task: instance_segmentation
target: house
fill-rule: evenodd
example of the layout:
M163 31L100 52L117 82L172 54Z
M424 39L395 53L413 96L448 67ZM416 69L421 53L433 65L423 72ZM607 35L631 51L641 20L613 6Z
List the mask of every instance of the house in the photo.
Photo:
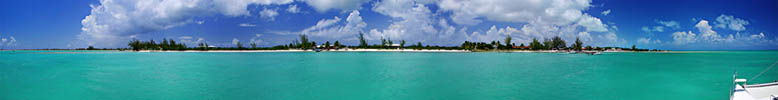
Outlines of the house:
M386 44L384 45L392 48L398 48L402 45L398 44Z
M513 49L530 49L530 47L528 46L512 46Z

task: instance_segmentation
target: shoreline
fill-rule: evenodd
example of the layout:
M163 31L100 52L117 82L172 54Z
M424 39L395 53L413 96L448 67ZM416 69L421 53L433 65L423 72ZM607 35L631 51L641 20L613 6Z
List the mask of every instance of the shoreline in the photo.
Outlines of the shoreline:
M511 53L570 53L566 50L491 50L481 51L459 50L432 49L331 49L329 50L321 50L321 52L431 52L450 53L481 52L488 52ZM248 53L255 52L315 52L314 50L290 49L285 50L184 50L180 51L176 50L165 50L167 51L159 50L142 50L138 51L126 50L82 50L85 51L108 51L131 52L196 52L213 52L217 53L221 52L225 53L238 52L244 52ZM691 53L696 51L584 51L587 52L592 52L615 53L627 52L644 53ZM1 51L40 51L38 50L0 50ZM44 51L72 51L70 50L41 50ZM711 52L709 51L697 51L700 52ZM78 51L83 51L81 50L75 50Z
M470 52L472 51L464 50L438 50L424 49L420 50L412 49L336 49L332 49L330 50L321 50L321 52ZM139 52L314 52L316 51L312 50L290 49L286 50L189 50L177 51L173 50L171 51L151 50L146 50L136 51ZM137 52L135 51L129 51L132 52Z
M430 52L453 53L476 52L491 52L512 53L570 53L566 50L497 50L481 51L459 50L455 50L433 49L331 49L329 50L322 50L319 52ZM313 50L291 49L286 50L186 50L180 51L172 50L168 51L154 50L128 51L129 52L223 52L227 53L232 52L316 52ZM586 52L595 52L614 53L629 52L652 53L685 53L682 51L626 51L583 51Z

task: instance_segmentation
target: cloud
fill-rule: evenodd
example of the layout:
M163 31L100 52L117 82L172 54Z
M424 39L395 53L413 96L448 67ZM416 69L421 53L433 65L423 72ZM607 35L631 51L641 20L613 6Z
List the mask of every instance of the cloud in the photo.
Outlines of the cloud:
M261 34L255 34L255 36L250 39L249 42L250 43L254 43L260 45L264 43L262 39L261 41L260 37L263 35Z
M287 12L292 13L299 13L300 11L300 9L296 6L298 5L289 5L287 9L286 10Z
M246 23L242 23L237 26L244 27L253 27L257 26L254 24Z
M641 30L644 32L648 33L649 36L654 36L654 33L657 32L664 32L667 30L674 30L680 28L680 26L678 22L670 20L671 21L655 20L656 23L661 24L658 26L645 26L641 27Z
M599 18L594 17L582 12L591 6L589 0L441 0L438 4L441 10L453 12L452 17L455 23L460 24L471 25L480 21L480 19L476 19L482 17L488 20L503 22L541 23L546 24L559 25L559 26L572 24L579 25L586 28L587 31L603 32L607 31L607 25L603 24Z
M579 32L577 36L582 42L586 43L590 43L594 42L594 38L591 36L589 32Z
M202 21L197 21L194 23L200 24L204 24L206 22Z
M305 33L309 32L313 30L317 30L319 29L326 28L333 25L338 22L342 19L336 16L332 19L323 19L318 21L314 26L307 28L303 30L303 33Z
M672 34L673 39L673 43L677 45L682 45L695 43L700 45L709 46L717 45L718 46L722 45L735 46L747 46L760 45L764 46L769 45L776 45L776 40L766 39L764 33L754 34L745 33L737 32L735 34L721 35L716 31L712 30L714 26L711 26L707 20L700 19L698 23L694 26L696 27L699 34L692 33L692 31L684 32L676 32Z
M525 37L523 36L518 35L520 31L518 29L508 26L504 28L499 28L501 29L495 28L497 27L493 25L490 29L482 34L479 32L474 32L468 37L468 41L480 42L499 41L509 36L512 36L512 34L517 34L517 37L522 37L520 38L516 38L520 41L525 40ZM503 42L505 41L500 41Z
M688 31L690 32L674 32L672 35L673 39L673 43L679 45L687 44L689 43L693 43L697 41L696 34L692 33L694 32Z
M276 11L278 9L270 9L264 8L263 10L258 13L260 13L260 17L264 18L268 18L267 19L272 21L273 20L276 18L274 17L280 14Z
M483 22L482 20L476 19L476 18L480 17L475 14L470 14L466 12L462 12L464 13L456 13L451 15L451 18L454 23L464 25L475 25L479 24Z
M342 19L336 16L332 19L323 19L318 21L315 25L305 29L298 33L292 32L280 32L286 34L298 34L300 33L323 39L340 39L350 37L354 37L368 25L365 23L360 15L360 12L356 10L353 10L346 19L344 24L338 25L338 22L342 21Z
M671 21L655 20L655 22L661 24L660 26L652 26L654 27L645 26L641 27L641 30L652 35L653 35L654 32L663 32L667 29L666 28L676 29L680 28L680 27L679 23L675 21Z
M729 36L725 37L720 36L717 32L712 30L712 26L710 26L707 20L700 20L695 26L698 30L699 31L699 35L694 33L690 31L686 32L676 32L672 34L674 42L673 43L677 45L681 45L690 43L694 43L700 40L707 42L732 42L734 41L734 37L731 33Z
M734 18L736 17L729 15L725 15L723 14L716 18L715 27L718 28L727 28L731 30L738 31L743 31L747 28L744 26L749 24L749 22L748 21L738 18Z
M523 43L527 43L531 42L533 38L538 40L549 39L553 37L558 36L567 41L575 41L576 38L578 38L587 45L591 45L608 46L618 45L625 42L623 39L618 38L618 35L614 32L604 32L606 33L598 32L589 32L583 31L581 32L577 31L575 27L564 26L546 25L530 24L526 24L519 28L515 28L510 26L506 26L505 28L500 28L493 26L488 30L484 32L473 32L466 37L468 41L483 42L497 41L501 41L508 36L511 36L514 41L512 42L518 44Z
M580 17L582 18L578 21L577 25L584 26L582 27L586 28L586 31L600 32L604 32L608 31L607 26L608 25L603 24L601 20L598 18L593 17L589 15L582 15L585 17Z
M730 42L735 39L734 38L731 34L727 37L723 37L719 35L718 34L717 32L712 30L712 26L709 25L707 20L702 20L697 24L695 26L698 30L700 32L700 36L703 40L714 41L716 42L721 41L725 41Z
M11 47L19 45L17 43L17 39L16 41L15 37L11 36L6 37L0 36L0 49L2 49L2 47Z
M656 20L656 22L666 27L667 27L671 28L676 29L680 28L680 26L678 22L674 21L668 21Z
M361 4L366 2L369 0L304 0L307 4L314 8L317 12L322 12L320 13L326 12L331 9L339 9L345 11L360 9L358 8L361 7Z
M99 5L90 5L91 9L90 14L84 17L81 22L82 25L81 32L78 36L79 40L83 40L86 44L107 47L125 46L119 44L138 35L176 27L194 22L192 19L195 17L204 17L218 15L224 15L230 17L251 15L246 8L250 5L268 5L287 4L293 2L293 0L100 0Z
M206 42L204 38L201 37L196 39L194 37L190 36L182 36L178 37L178 42L181 43L185 44L190 47L194 47L198 45L200 43L204 43Z
M660 26L655 26L651 28L647 27L648 26L645 26L641 27L641 30L648 33L659 32L664 32L664 27Z
M235 45L236 45L241 41L239 39L235 38L234 37L231 43Z
M641 44L661 44L662 42L661 40L655 39L645 37L643 38L638 38L637 42Z
M181 36L177 38L181 39L192 39L194 37L188 36Z
M610 14L611 12L610 8L609 10L603 11L602 10L601 14L606 16Z
M370 38L376 40L381 37L396 39L415 40L425 42L429 44L432 43L432 44L441 43L440 41L432 41L438 39L438 29L434 27L436 20L432 17L432 13L428 7L422 4L417 3L413 1L407 0L384 0L374 4L373 11L377 12L384 15L391 17L400 21L394 21L386 28L381 30L377 29L372 29L370 32Z

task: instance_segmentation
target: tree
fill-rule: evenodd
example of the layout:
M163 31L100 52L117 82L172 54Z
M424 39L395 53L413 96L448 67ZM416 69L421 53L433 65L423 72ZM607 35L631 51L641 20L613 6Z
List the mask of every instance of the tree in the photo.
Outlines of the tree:
M204 44L205 50L208 50L209 46L206 41Z
M390 47L393 45L393 41L389 38L387 39L389 46Z
M250 43L252 49L257 48L257 44L255 42L251 42L253 43Z
M340 41L336 41L335 40L334 45L336 49L340 47L342 45L338 42Z
M330 48L330 42L328 41L326 41L324 45L325 48L328 49Z
M129 42L128 47L129 45L132 49L133 50L138 51L142 49L142 45L140 41L134 38Z
M177 45L175 41L172 39L170 40L168 41L170 41L169 44L166 44L167 49L171 49L171 50L175 49L179 49L179 45ZM174 45L176 46L173 46Z
M387 43L386 38L385 40L382 36L381 39L382 43L381 41L381 47L385 47Z
M362 33L360 30L359 37L358 36L360 43L359 47L362 48L366 48L368 45L364 37L363 31Z
M244 47L242 47L242 43L238 41L236 44L238 49L239 47L239 49Z
M586 46L585 49L587 50L591 50L594 49L590 46Z
M551 48L553 49L557 49L566 48L566 42L559 37L560 36L556 36L552 38Z
M146 47L144 48L151 49L157 49L158 47L156 43L152 38L148 43L145 44Z
M632 50L636 50L636 46L633 44L631 48Z
M170 44L166 38L163 38L163 40L161 44L160 42L160 47L164 50L169 49L169 44Z
M571 46L574 50L576 50L580 51L583 45L583 44L577 36L575 43Z
M312 48L316 48L317 47L317 43L314 41L312 41L311 44L310 48L311 47Z
M400 48L404 48L405 42L406 44L405 40L401 40L400 47Z
M421 49L422 45L423 46L421 42L418 42L416 46L419 48L417 49Z
M513 46L511 42L512 38L511 36L507 36L505 39L504 43L505 43L508 48L511 48Z
M307 36L308 35L302 34L300 36L300 43L301 41L300 45L301 47L299 48L306 49L307 49L311 47L311 43L310 45L309 40Z
M87 50L94 50L96 49L92 46L88 46Z
M545 49L545 47L535 38L533 38L533 41L529 44L531 49L536 50Z
M549 39L544 39L543 43L543 47L545 47L545 49L550 50L553 48L554 48L553 41Z

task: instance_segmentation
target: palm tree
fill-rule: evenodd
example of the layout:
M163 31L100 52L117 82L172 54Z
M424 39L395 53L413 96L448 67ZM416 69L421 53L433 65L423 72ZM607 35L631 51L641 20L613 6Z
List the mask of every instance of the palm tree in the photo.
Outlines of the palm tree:
M401 40L400 47L400 48L404 48L405 42L405 40Z

